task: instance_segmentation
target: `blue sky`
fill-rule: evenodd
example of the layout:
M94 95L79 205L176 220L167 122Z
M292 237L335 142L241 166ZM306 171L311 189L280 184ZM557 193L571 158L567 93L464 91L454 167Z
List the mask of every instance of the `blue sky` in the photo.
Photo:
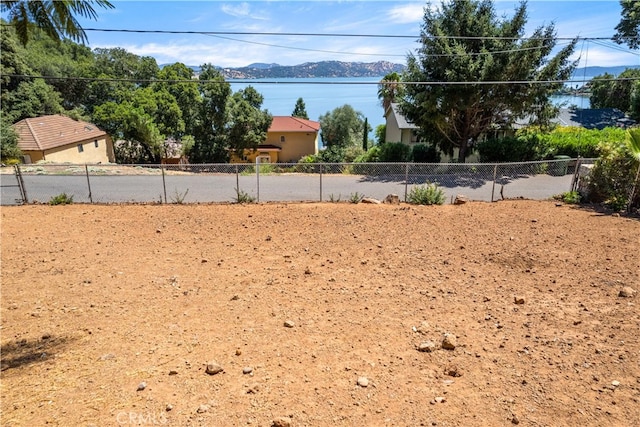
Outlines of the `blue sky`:
M116 8L110 10L98 9L98 21L80 19L83 28L191 31L319 33L397 35L418 36L420 29L423 8L429 4L425 1L255 1L112 1ZM404 64L407 53L418 48L414 38L317 37L305 36L157 34L123 33L87 31L90 47L121 47L138 55L153 56L159 64L181 62L190 65L199 65L207 62L224 67L236 67L258 62L290 65L327 60L367 62L383 60ZM611 37L620 19L621 8L618 0L596 1L547 1L528 1L528 30L554 22L559 37ZM581 57L581 65L604 66L640 64L640 51L634 52L613 43L605 42L578 43L576 55ZM494 2L499 16L511 16L518 2L505 0ZM431 3L433 8L439 5L440 1Z

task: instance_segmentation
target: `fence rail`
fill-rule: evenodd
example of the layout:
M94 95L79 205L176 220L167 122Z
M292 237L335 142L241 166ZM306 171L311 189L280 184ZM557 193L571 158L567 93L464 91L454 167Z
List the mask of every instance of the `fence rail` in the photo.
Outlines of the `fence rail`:
M412 187L434 182L443 189L448 200L461 193L472 200L493 201L505 198L545 199L578 188L582 169L595 159L571 159L519 163L433 164L411 163L345 163L237 164L143 165L104 164L75 165L71 164L30 164L2 168L1 204L46 203L54 197L63 193L73 197L74 203L203 203L237 201L241 194L258 202L277 201L345 201L355 194L380 199L395 193L405 200Z

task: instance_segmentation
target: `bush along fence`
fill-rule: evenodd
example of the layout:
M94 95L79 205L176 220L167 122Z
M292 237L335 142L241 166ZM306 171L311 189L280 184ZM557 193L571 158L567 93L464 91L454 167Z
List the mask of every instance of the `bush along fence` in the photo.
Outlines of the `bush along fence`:
M593 159L567 159L514 163L439 164L415 163L344 163L236 164L144 165L102 164L90 165L52 164L28 164L2 168L1 205L47 203L63 194L75 203L160 203L281 202L307 201L344 202L363 197L383 199L391 193L406 201L413 188L435 183L443 192L447 202L457 195L465 195L469 200L490 201L513 198L544 199L577 189L581 179Z

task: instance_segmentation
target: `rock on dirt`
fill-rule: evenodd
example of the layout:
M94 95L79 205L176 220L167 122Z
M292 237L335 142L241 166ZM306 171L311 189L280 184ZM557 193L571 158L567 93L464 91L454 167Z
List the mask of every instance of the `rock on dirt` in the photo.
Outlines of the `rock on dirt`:
M369 382L368 378L367 378L363 376L357 378L357 385L361 387L368 387L369 383Z
M525 303L525 301L524 297L520 296L514 296L514 303L518 305L521 305Z
M455 205L459 205L467 203L469 201L468 197L464 195L458 194L455 198L453 204Z
M361 203L370 204L379 204L383 203L381 201L374 198L373 198L366 197L361 200Z
M210 407L209 405L205 404L200 404L196 411L198 413L205 413L209 411Z
M214 375L224 371L223 367L216 362L215 361L211 361L206 364L206 368L205 372L210 375Z
M619 292L618 296L624 298L630 298L634 297L637 292L636 290L632 288L627 286L628 287L623 287Z
M444 336L442 343L442 348L448 350L453 350L456 348L457 344L457 339L455 335L454 334L446 333Z
M293 328L295 327L295 323L294 322L290 320L286 320L284 323L284 326L288 328Z
M387 195L383 202L386 204L390 204L399 205L400 203L399 196L395 194L390 194L388 195Z
M137 391L141 391L145 390L147 386L146 382L143 382L139 383L137 387Z
M458 377L462 376L462 372L458 367L457 365L451 364L445 367L444 371L445 375L447 375L453 377Z
M424 352L428 352L429 353L435 351L436 347L435 343L431 341L425 341L427 342L420 343L418 347L418 351Z
M292 421L290 417L278 417L272 421L272 427L291 427L292 423Z

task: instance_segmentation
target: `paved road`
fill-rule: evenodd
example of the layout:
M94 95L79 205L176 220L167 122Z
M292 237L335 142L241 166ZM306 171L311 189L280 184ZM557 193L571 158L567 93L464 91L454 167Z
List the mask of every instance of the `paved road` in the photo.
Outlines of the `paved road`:
M236 198L236 187L261 201L312 201L347 200L355 193L382 200L388 194L398 194L402 200L405 194L405 176L392 175L372 176L349 175L305 174L261 175L239 176L232 174L195 174L191 175L165 175L166 200L170 203L184 197L184 203L231 202ZM493 189L492 177L450 175L410 176L406 188L426 182L437 182L445 192L447 201L459 194L463 194L473 200L490 201L494 191L494 199L500 199L501 195L507 198L547 199L554 195L570 190L572 175L556 176L542 174L500 178ZM133 202L158 202L165 199L165 189L161 175L120 175L116 176L90 176L91 198L96 203ZM24 174L23 178L29 202L48 202L50 198L63 192L73 196L75 203L90 203L89 188L85 175L36 175ZM15 204L20 197L18 188L5 186L16 182L14 175L2 175L1 205Z

